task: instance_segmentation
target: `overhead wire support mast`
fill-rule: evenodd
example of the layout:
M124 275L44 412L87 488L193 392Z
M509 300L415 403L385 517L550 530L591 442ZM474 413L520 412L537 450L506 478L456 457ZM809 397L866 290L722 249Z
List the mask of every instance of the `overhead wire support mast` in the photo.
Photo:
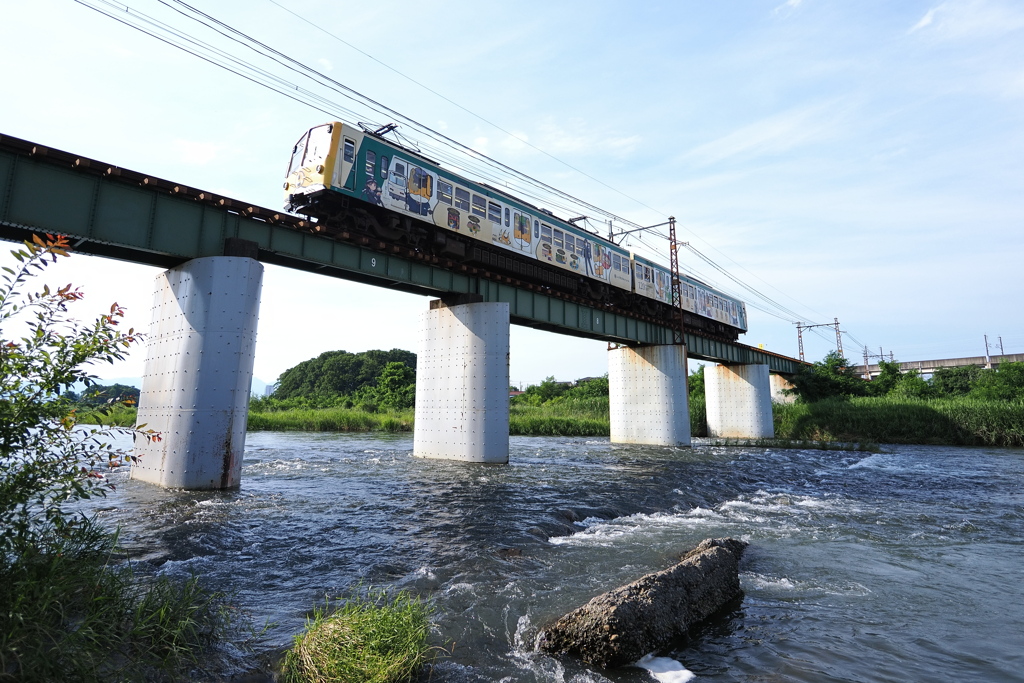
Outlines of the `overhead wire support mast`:
M803 330L822 327L831 327L835 328L837 348L839 355L843 358L843 350L842 346L840 325L838 318L834 318L834 323L822 324L804 325L799 321L795 323L797 328L798 336L799 360L805 361L804 347L802 334Z
M668 221L650 226L639 227L629 230L621 231L613 236L611 220L609 223L609 239L616 244L621 244L621 240L616 243L614 237L624 237L630 234L653 229L669 225L669 239L671 288L673 314L674 318L672 327L674 345L685 345L684 314L683 316L681 281L678 260L678 247L683 246L688 246L688 242L681 243L677 241L676 232L676 220L674 216L670 216Z

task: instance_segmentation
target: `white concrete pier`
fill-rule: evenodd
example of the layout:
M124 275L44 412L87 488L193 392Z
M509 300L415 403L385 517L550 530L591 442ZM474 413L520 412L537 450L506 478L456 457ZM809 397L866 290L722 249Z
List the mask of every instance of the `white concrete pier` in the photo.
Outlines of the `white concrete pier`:
M137 421L161 433L160 441L137 438L134 451L141 461L132 465L130 477L169 488L218 489L237 487L240 482L248 406L253 367L263 266L252 258L226 256L195 259L161 274L156 280L151 326L147 339L147 354Z
M774 438L771 400L772 396L768 365L737 365L733 366L718 365L705 367L705 383L708 429L710 436L724 438Z
M770 374L769 378L771 393L771 400L775 403L789 404L795 402L797 398L795 394L786 394L785 391L794 389L794 386L787 378L777 374Z
M509 370L510 308L508 303L468 303L448 305L438 300L431 302L431 309L423 315L417 365L414 440L414 455L419 457L458 460L479 463L507 463L509 455Z
M612 443L643 444L665 446L691 446L691 440L687 388L687 362L685 346L679 345L659 345L657 346L621 347L609 350L610 429Z

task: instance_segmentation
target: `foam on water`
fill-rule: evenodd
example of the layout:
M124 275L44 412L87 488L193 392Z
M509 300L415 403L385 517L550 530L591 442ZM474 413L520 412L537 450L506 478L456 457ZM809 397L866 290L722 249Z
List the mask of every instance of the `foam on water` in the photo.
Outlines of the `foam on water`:
M685 683L696 678L695 674L687 669L679 661L666 657L659 657L652 654L648 654L632 665L647 670L657 680L663 683Z

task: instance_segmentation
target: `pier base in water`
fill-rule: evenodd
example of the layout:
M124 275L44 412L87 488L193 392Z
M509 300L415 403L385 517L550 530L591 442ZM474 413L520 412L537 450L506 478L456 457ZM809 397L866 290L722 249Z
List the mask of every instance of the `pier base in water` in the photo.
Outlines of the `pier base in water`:
M709 436L723 438L774 438L774 430L771 400L772 396L768 365L738 365L732 366L719 365L705 367L705 380L707 416Z
M131 478L170 488L217 489L237 487L240 482L255 346L263 267L257 260L241 257L208 257L193 260L165 272L156 279L152 320L147 342L148 348L137 420L160 433L160 441L137 438L134 450L140 461L132 465Z
M610 431L612 443L624 443L666 446L689 446L691 442L687 389L686 348L681 345L657 345L657 346L623 347L609 350Z
M509 372L510 308L508 303L469 303L450 305L436 299L423 317L417 364L414 440L414 455L419 457L460 460L481 463L507 463L509 455Z

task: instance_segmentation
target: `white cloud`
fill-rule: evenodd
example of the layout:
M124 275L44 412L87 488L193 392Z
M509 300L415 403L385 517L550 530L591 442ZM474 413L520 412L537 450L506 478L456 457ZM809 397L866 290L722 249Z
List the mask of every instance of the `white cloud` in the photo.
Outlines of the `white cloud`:
M789 110L743 127L718 139L698 146L683 156L704 165L717 163L729 158L740 156L748 157L777 154L802 146L834 137L838 129L843 125L843 112L835 102L831 102Z
M956 40L976 40L999 36L1024 28L1024 9L1018 4L1008 5L994 0L951 0L930 8L919 21L909 29L908 34L926 30L928 34L939 39Z
M920 21L911 28L909 32L912 33L928 26L933 23L937 8L932 8L924 15Z
M792 11L799 7L802 4L803 0L788 0L781 5L774 8L773 13L778 14L785 11Z

